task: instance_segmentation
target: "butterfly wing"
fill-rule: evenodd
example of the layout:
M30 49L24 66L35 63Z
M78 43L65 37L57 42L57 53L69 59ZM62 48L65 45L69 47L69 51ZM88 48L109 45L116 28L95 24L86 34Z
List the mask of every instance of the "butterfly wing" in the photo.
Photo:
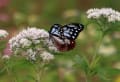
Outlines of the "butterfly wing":
M61 29L61 25L59 24L54 24L51 28L49 32L50 35L55 35L53 36L61 37L60 31Z
M63 36L71 40L75 40L80 32L84 29L84 26L82 24L76 23L73 23L65 25L62 27L63 33L62 32Z
M59 24L54 24L51 28L49 32L50 36L51 39L59 51L67 51L73 49L75 46L75 40L80 32L84 29L84 26L82 24L76 23L72 23L70 24L69 24L62 26Z

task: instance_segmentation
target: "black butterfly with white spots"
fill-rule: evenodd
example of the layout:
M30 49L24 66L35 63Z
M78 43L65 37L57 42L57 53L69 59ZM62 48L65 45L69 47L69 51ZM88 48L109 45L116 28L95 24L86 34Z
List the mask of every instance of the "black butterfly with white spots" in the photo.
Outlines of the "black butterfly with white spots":
M49 32L50 37L53 42L59 51L67 51L73 49L75 46L75 40L79 34L84 28L84 25L77 23L71 23L63 26L59 24L54 24L51 28Z

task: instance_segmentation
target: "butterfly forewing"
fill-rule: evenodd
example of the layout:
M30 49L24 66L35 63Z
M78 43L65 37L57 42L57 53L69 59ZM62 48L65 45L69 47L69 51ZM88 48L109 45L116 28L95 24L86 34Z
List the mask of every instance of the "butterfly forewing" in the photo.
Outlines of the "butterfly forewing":
M61 25L59 24L54 24L51 28L49 32L51 34L55 36L61 37L60 31L61 27Z
M80 32L83 30L84 26L82 24L76 23L73 23L65 25L62 27L63 32L63 36L69 39L75 40Z

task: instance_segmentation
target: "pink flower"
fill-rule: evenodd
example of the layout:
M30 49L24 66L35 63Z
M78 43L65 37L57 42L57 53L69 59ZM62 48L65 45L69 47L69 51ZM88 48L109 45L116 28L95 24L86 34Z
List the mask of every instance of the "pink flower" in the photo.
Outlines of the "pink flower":
M0 13L0 21L4 22L8 22L10 19L9 15L6 13Z
M0 8L5 7L8 5L9 1L10 0L0 0Z
M12 55L12 51L11 51L9 43L8 44L7 42L6 47L3 52L3 58L8 58Z

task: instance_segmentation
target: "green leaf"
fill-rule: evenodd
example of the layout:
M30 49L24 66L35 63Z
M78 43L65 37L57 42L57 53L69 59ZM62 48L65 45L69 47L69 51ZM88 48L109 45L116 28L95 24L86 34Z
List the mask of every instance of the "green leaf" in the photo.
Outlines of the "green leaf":
M107 80L105 81L110 80L109 76L106 69L103 69L102 67L98 69L97 72L98 77L102 80Z
M105 80L109 82L111 80L112 80L113 77L119 74L120 74L120 70L109 67L99 67L97 71L97 74L99 77L100 78L103 80Z
M83 70L87 73L89 69L89 67L87 59L85 57L81 57L78 55L76 55L74 59L75 63L76 63L75 66Z

